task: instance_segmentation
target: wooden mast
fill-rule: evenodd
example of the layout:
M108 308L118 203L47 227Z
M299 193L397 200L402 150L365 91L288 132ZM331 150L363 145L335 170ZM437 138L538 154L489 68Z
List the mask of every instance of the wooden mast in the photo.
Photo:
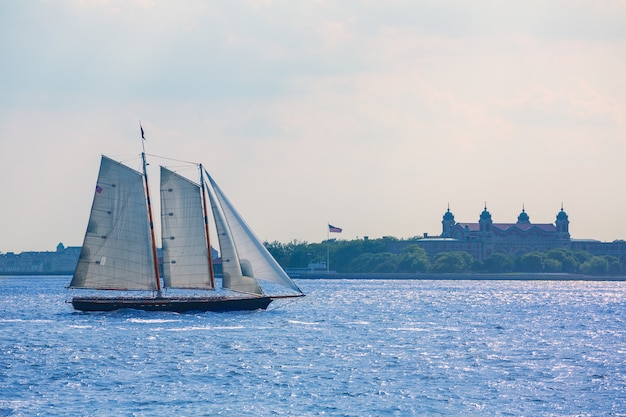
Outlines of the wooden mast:
M154 261L154 268L157 291L160 297L161 291L161 286L159 272L158 259L156 247L156 242L155 238L153 217L152 212L150 195L148 183L146 164L145 152L142 152L143 167L145 184L150 228L151 238L152 253Z
M200 175L200 179L202 198L204 218L205 235L205 239L207 247L210 280L211 286L215 288L214 276L213 261L212 257L210 241L208 223L208 217L206 200L205 185L204 177L203 172L203 168L202 164L199 165Z
M153 219L150 195L148 181L147 170L147 166L145 154L145 146L144 142L145 140L144 131L140 122L140 128L142 139L142 161L144 178L146 193L147 206L148 210L151 239L151 246L154 263L154 268L156 284L157 294L160 298L161 294L161 287L159 270L158 257L157 253Z

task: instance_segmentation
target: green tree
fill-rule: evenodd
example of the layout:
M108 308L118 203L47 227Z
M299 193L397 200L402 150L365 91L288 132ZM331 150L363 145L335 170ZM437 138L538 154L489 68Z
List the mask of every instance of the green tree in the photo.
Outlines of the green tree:
M403 252L398 258L398 272L409 272L413 273L418 272L427 272L430 267L430 261L425 250L418 245L414 244L406 247Z
M517 269L522 272L529 272L534 273L539 272L543 272L544 268L544 262L546 258L545 254L541 252L530 252L524 254L517 258Z
M415 239L403 240L391 237L384 237L379 239L357 240L346 241L340 240L331 240L312 244L295 240L288 243L267 242L263 244L283 268L298 268L307 267L310 262L325 262L330 254L330 269L340 272L428 272L468 272L472 270L496 273L501 272L509 272L513 270L524 272L553 272L607 274L621 274L626 268L617 257L605 256L599 260L588 252L561 248L547 251L527 253L514 258L502 253L495 253L481 261L475 260L465 252L454 252L440 253L432 261L420 246L414 243ZM388 253L398 247L402 247L403 241L407 245L400 254Z
M609 268L609 261L605 257L593 256L583 263L580 267L581 272L585 274L592 275L607 275Z
M432 271L440 273L458 273L471 271L473 262L473 258L469 253L460 251L456 251L452 252L441 252L436 255L432 267Z
M608 261L608 269L607 271L609 275L620 275L622 272L622 266L618 257L611 256L608 255L603 257Z
M328 241L330 253L330 265L331 269L341 272L364 272L362 271L354 271L352 268L354 260L361 255L367 253L372 254L386 252L386 245L383 239L378 239L374 240L333 241L329 242Z
M297 268L303 268L307 267L310 261L311 255L308 247L309 245L305 242L293 241L289 244L290 260L290 267Z
M281 243L276 241L272 242L265 242L264 245L280 265L285 268L302 268L307 267L313 256L307 242L302 242L295 240L288 243Z
M562 264L561 262L557 260L552 258L546 257L543 262L543 271L548 272L561 272L562 270Z
M309 259L309 262L321 262L325 263L327 260L327 255L328 245L323 242L321 243L315 243L307 245L307 255Z
M561 263L561 271L568 273L574 273L578 271L579 267L579 262L575 255L570 250L560 248L556 249L549 250L546 254L549 259L555 259Z
M358 256L357 258L353 259L349 266L349 270L352 272L375 273L373 272L384 273L389 273L396 272L398 263L397 260L397 256L388 252L383 252L381 253L366 253Z
M484 271L492 273L499 273L510 272L514 271L515 267L515 261L514 257L501 253L497 252L492 254L483 260Z
M284 245L276 240L272 242L264 242L264 245L268 251L276 260L280 265L284 268L290 267L289 262L289 257L286 250Z
M579 264L579 265L589 260L594 256L589 253L589 252L581 250L572 250L571 253L577 260Z

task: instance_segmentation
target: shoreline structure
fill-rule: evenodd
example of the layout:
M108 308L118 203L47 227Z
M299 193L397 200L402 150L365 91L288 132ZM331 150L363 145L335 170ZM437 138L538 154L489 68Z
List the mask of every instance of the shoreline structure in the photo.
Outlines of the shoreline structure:
M340 273L331 271L331 272L297 273L288 273L291 279L306 280L410 280L420 281L435 280L468 281L472 280L497 281L595 281L599 282L606 281L626 282L626 275L593 275L562 273ZM0 272L0 278L9 278L32 277L51 278L72 276L72 272L67 272L55 273L8 273ZM221 274L216 274L216 278L221 278Z
M520 280L521 281L527 281L531 280L538 281L626 281L626 275L613 275L600 276L580 274L560 273L348 273L324 272L320 273L293 274L290 278L299 279L322 280L327 279L362 280L477 280L508 281Z
M533 273L516 272L506 273L410 273L342 273L331 271L286 268L285 270L291 279L322 279L372 280L376 279L399 280L536 280L559 281L626 281L626 275L591 275L567 273L547 273L543 272ZM45 252L23 252L19 254L12 253L0 254L0 276L65 276L73 274L80 252L81 247L65 247L60 242L55 251ZM217 268L216 276L221 278L221 267L220 263L213 265Z

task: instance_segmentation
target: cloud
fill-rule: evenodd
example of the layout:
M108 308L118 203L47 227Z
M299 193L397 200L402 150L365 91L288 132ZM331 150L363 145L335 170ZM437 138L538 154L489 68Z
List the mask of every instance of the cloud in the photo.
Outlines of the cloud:
M539 126L559 128L566 126L570 129L577 129L582 127L593 128L613 128L623 124L623 115L624 107L609 96L605 96L580 79L570 79L564 85L562 89L556 89L540 84L533 84L526 90L508 100L503 100L502 107L515 123L522 125Z
M587 209L590 199L614 211L586 220L587 235L626 236L626 226L613 227L610 218L624 208L624 198L598 190L598 182L618 190L623 165L626 94L623 2L500 2L480 4L466 1L385 2L343 1L187 1L182 4L158 1L44 1L10 2L0 5L0 49L5 65L0 66L0 138L5 152L0 158L0 176L21 179L6 186L17 204L9 204L0 231L15 248L31 226L41 195L25 191L44 187L52 224L43 225L53 248L64 233L80 240L91 188L100 153L135 157L139 149L138 120L145 126L149 153L204 162L259 235L270 240L325 239L325 223L337 221L346 228L342 237L387 235L410 236L426 231L436 232L447 203L451 202L459 217L474 220L487 199L492 213L518 215L522 202L533 208L533 220L552 216L560 202Z

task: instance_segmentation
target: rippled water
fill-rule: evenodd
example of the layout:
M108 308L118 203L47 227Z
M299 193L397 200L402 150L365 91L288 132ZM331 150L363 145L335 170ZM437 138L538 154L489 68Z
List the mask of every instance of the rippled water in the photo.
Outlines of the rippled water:
M0 278L0 416L157 416L239 415L272 416L494 415L509 416L626 416L626 282L453 281L298 281L307 297L271 310L257 312L184 314L130 311L107 313L78 313L65 303L67 278Z

